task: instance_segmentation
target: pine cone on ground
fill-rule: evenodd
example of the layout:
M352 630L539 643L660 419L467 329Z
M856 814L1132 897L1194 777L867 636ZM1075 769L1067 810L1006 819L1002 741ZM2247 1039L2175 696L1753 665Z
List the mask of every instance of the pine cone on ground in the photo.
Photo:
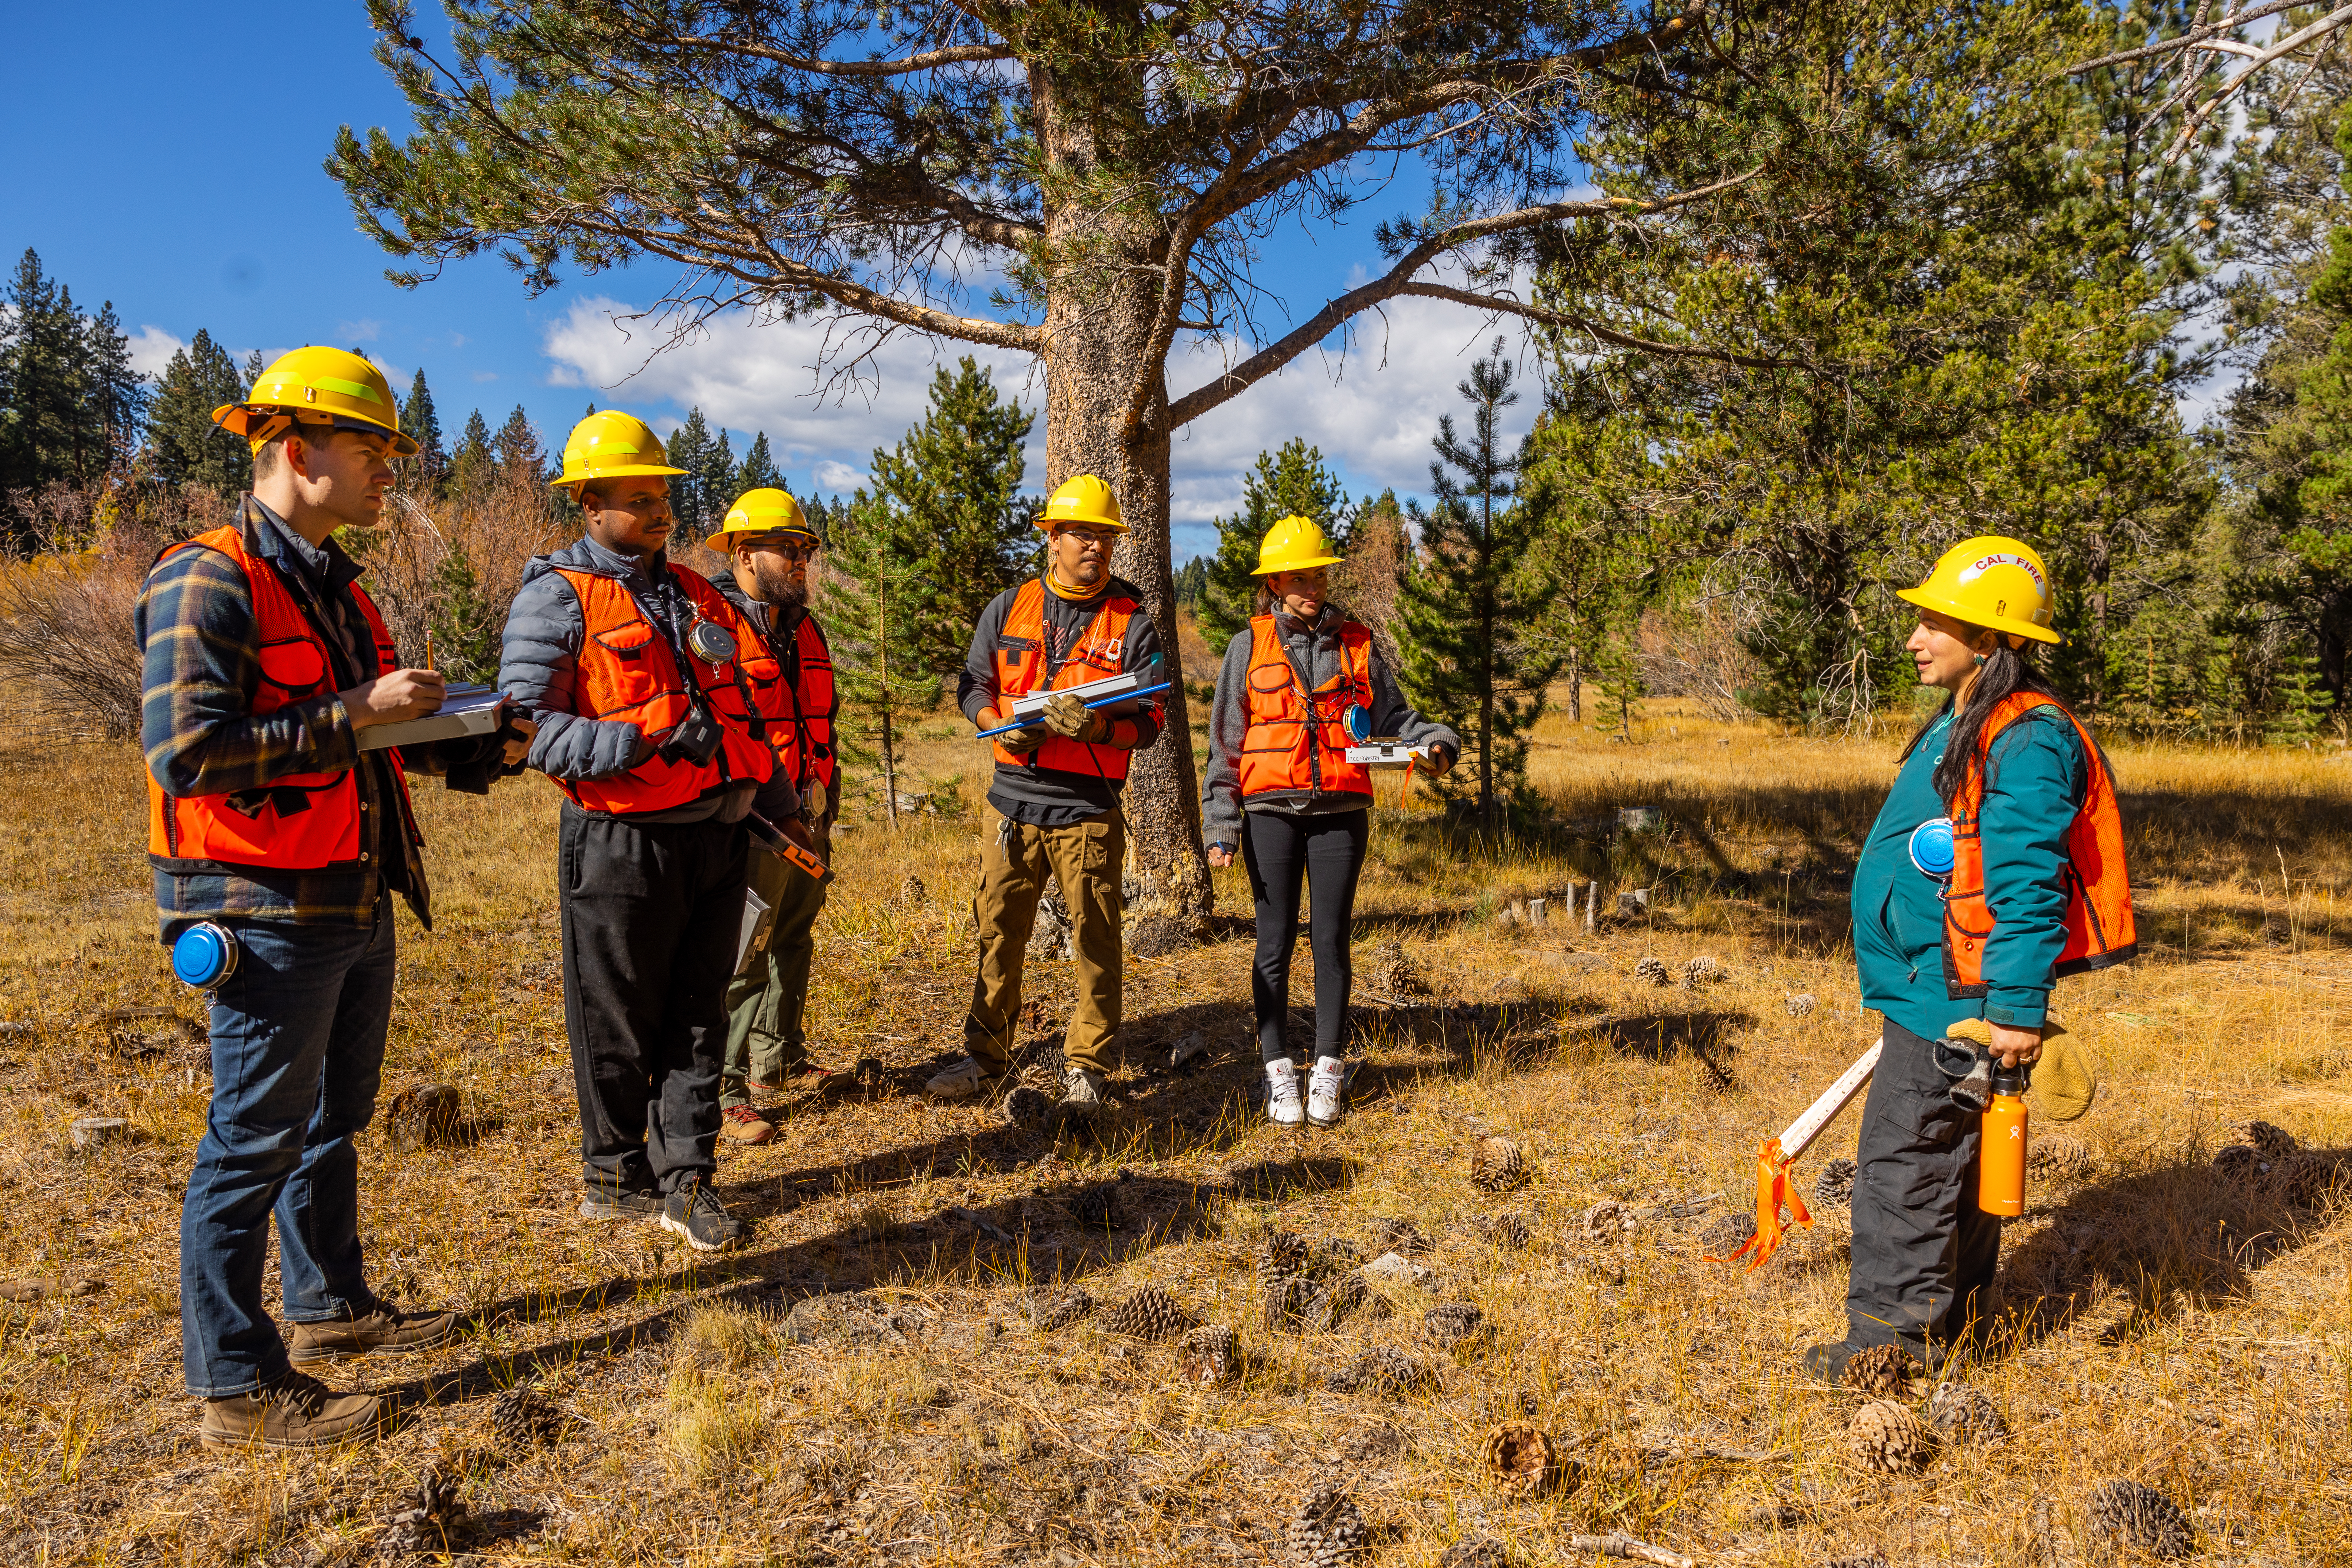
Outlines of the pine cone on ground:
M1395 999L1422 994L1427 987L1401 942L1393 940L1380 944L1373 949L1362 977L1371 991Z
M1856 1163L1850 1159L1837 1159L1828 1163L1816 1179L1812 1193L1816 1206L1828 1210L1850 1210L1852 1204L1852 1192L1857 1171Z
M2121 1479L2106 1481L2093 1492L2087 1510L2090 1533L2111 1543L2167 1559L2185 1558L2193 1552L2193 1538L2189 1524L2180 1509L2161 1492L2136 1482Z
M1656 957L1644 957L1638 961L1633 972L1634 979L1659 987L1664 987L1672 984L1672 977L1665 964Z
M904 904L919 906L928 901L928 889L919 876L908 872L902 879L898 891L899 901Z
M1364 1260L1363 1251L1356 1243L1343 1237L1331 1237L1312 1251L1309 1262L1309 1274L1335 1268L1350 1268L1360 1266Z
M2252 1146L2265 1162L2273 1162L2300 1151L2301 1145L2292 1134L2272 1123L2257 1120L2244 1124L2240 1134L2242 1142Z
M1892 1568L1887 1559L1876 1553L1845 1554L1825 1562L1822 1568Z
M1866 1403L1855 1413L1849 1428L1849 1446L1866 1468L1884 1474L1906 1474L1923 1468L1931 1457L1936 1444L1935 1433L1906 1406L1890 1402Z
M2264 1163L2257 1151L2249 1145L2235 1144L2222 1147L2214 1154L2211 1164L2216 1173L2234 1183L2252 1183L2263 1174Z
M1530 1237L1530 1230L1526 1215L1514 1212L1507 1212L1487 1216L1480 1222L1480 1233L1488 1245L1500 1248L1517 1249L1528 1247Z
M1591 1239L1610 1240L1637 1229L1638 1221L1631 1207L1615 1200L1604 1199L1597 1202L1585 1212L1581 1223L1584 1234Z
M1305 1239L1293 1232L1273 1232L1267 1237L1256 1260L1256 1269L1261 1282L1302 1276L1307 1271L1309 1254Z
M1366 1350L1326 1379L1327 1386L1339 1393L1364 1392L1385 1396L1436 1392L1441 1383L1434 1370L1407 1354L1382 1346Z
M530 1450L543 1443L560 1440L571 1426L571 1421L562 1408L545 1395L528 1389L509 1389L494 1402L490 1415L491 1426L506 1447L513 1451Z
M1029 1292L1026 1302L1027 1314L1033 1326L1040 1331L1054 1331L1076 1322L1095 1311L1096 1302L1089 1293L1081 1288L1072 1287L1065 1289L1034 1289Z
M2315 1207L2324 1202L2335 1182L2336 1169L2332 1162L2314 1154L2297 1152L2274 1162L2265 1179L2265 1189L2280 1201L2297 1207Z
M1242 1369L1239 1338L1233 1329L1220 1325L1205 1325L1186 1332L1178 1342L1181 1373L1187 1381L1202 1384L1221 1384L1234 1380Z
M1392 1251L1407 1257L1423 1256L1431 1250L1432 1242L1410 1218L1374 1218L1371 1223L1372 1247L1377 1251Z
M1429 1309L1423 1315L1423 1338L1439 1348L1450 1348L1481 1334L1484 1330L1483 1310L1473 1303L1449 1302Z
M1051 1120L1053 1102L1039 1089L1021 1085L1011 1089L1003 1102L1002 1112L1005 1125L1034 1131L1044 1129Z
M1895 1344L1869 1345L1852 1353L1841 1376L1843 1386L1876 1398L1903 1394L1917 1372L1916 1363L1906 1348Z
M462 1127L462 1099L457 1087L446 1083L429 1083L409 1087L394 1097L382 1118L396 1146L416 1148L449 1142Z
M2007 1439L2009 1432L2004 1419L1990 1400L1978 1390L1948 1382L1938 1386L1928 1405L1928 1420L1946 1440L1963 1445Z
M1785 1010L1791 1018L1802 1019L1809 1016L1815 1007L1817 1002L1811 994L1796 994L1786 998L1784 1002Z
M1446 1550L1438 1560L1437 1568L1510 1568L1514 1561L1505 1542L1491 1537L1480 1537L1457 1542Z
M1412 1446L1406 1435L1392 1426L1384 1423L1347 1437L1338 1447L1338 1458L1344 1464L1370 1467L1404 1454Z
M1370 1531L1352 1498L1340 1487L1326 1483L1311 1492L1286 1531L1286 1543L1295 1568L1347 1568L1370 1553Z
M417 1488L404 1496L405 1506L388 1520L388 1542L395 1550L414 1552L446 1552L463 1534L466 1523L466 1511L461 1493L462 1471L454 1466L436 1466L425 1475Z
M1269 1331L1297 1331L1306 1315L1312 1289L1310 1282L1301 1275L1272 1278L1265 1282L1262 1301L1262 1321Z
M1070 1202L1069 1210L1074 1220L1088 1228L1110 1230L1121 1228L1125 1221L1118 1205L1116 1185L1111 1184L1098 1184L1082 1191Z
M1701 1229L1698 1239L1704 1256L1720 1260L1729 1260L1755 1236L1757 1228L1754 1215L1742 1212L1719 1216Z
M1561 1452L1548 1434L1526 1423L1511 1422L1499 1425L1489 1432L1484 1446L1485 1467L1490 1479L1507 1495L1524 1497L1548 1494L1558 1489L1573 1489L1580 1478L1580 1468Z
M1523 1188L1532 1178L1532 1171L1520 1147L1509 1139L1493 1134L1478 1138L1473 1145L1470 1165L1471 1183L1484 1192L1497 1193Z
M1153 1341L1173 1339L1199 1324L1171 1296L1156 1285L1146 1285L1111 1309L1103 1318L1103 1326L1108 1331Z
M2091 1150L2081 1140L2062 1132L2034 1133L2029 1141L2027 1166L2029 1175L2039 1180L2074 1180L2089 1173L2093 1163Z
M1699 955L1689 960L1683 967L1680 979L1683 988L1695 990L1704 986L1722 983L1729 978L1727 971L1716 959L1708 955Z
M1387 1317L1392 1310L1385 1298L1371 1293L1360 1271L1350 1270L1331 1276L1314 1288L1308 1297L1303 1315L1305 1325L1311 1332L1333 1332L1350 1316L1360 1315L1374 1321Z

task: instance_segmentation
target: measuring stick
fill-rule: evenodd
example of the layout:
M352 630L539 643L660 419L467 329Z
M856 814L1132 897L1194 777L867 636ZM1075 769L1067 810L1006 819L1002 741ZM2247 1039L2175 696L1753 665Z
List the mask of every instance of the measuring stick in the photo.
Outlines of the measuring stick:
M1791 1162L1801 1156L1807 1148L1866 1086L1873 1076L1883 1051L1883 1037L1849 1067L1806 1110L1795 1119L1776 1140L1783 1159Z
M1089 710L1135 700L1169 689L1173 682L1163 682L1157 685L1088 702L1084 706ZM1016 721L977 733L975 739L987 739L1036 726L1034 721Z
M1759 1144L1757 1154L1757 1197L1755 1231L1728 1259L1709 1258L1707 1261L1728 1261L1745 1258L1751 1271L1769 1259L1787 1234L1779 1215L1784 1206L1797 1226L1810 1227L1812 1222L1801 1194L1788 1179L1791 1165L1869 1082L1882 1056L1883 1036L1777 1137Z

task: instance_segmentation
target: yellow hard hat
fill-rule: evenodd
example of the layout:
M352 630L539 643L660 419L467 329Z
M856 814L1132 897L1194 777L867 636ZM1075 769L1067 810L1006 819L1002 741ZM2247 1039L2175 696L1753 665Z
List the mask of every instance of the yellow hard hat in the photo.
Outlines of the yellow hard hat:
M635 416L615 409L591 414L574 426L564 446L561 475L551 483L552 488L576 486L598 479L622 477L683 475L687 470L667 465L663 443L649 426Z
M2004 536L1980 536L1964 541L1946 552L1919 587L1897 590L1898 598L1948 615L1969 625L2055 645L2063 641L2051 627L2053 599L2046 570L2040 555L2023 542Z
M1335 554L1322 529L1311 520L1295 515L1284 518L1273 526L1261 542L1259 563L1251 574L1261 575L1309 569L1337 563L1341 558Z
M376 366L360 354L329 347L306 346L282 355L259 375L246 402L225 405L213 411L214 424L247 440L254 452L286 431L290 423L358 427L392 434L397 456L409 456L418 451L417 442L399 430L398 413L389 384Z
M739 534L755 536L774 532L795 533L814 541L820 538L794 498L782 489L760 488L746 492L735 500L719 527L709 536L709 547L721 552L730 549L730 536Z
M1071 478L1053 492L1037 525L1050 531L1056 524L1083 522L1124 531L1126 528L1117 499L1108 485L1092 474L1083 474Z

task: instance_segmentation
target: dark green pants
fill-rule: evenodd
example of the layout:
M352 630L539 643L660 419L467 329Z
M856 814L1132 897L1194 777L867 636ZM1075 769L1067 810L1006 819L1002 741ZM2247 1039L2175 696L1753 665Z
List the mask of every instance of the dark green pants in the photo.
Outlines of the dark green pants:
M726 997L729 1023L719 1100L722 1108L749 1102L748 1079L772 1083L807 1061L803 1016L814 951L813 928L825 903L825 885L755 843L749 851L748 881L771 910L765 941L756 939L730 982Z

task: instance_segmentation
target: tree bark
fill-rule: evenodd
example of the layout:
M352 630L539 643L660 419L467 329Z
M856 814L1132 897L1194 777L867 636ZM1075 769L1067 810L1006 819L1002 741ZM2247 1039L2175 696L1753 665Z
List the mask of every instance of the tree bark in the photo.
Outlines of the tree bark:
M1165 654L1164 726L1157 742L1133 757L1124 801L1131 853L1166 912L1190 921L1203 921L1213 910L1198 805L1198 783L1181 668L1170 540L1170 436L1164 365L1149 353L1167 238L1156 223L1110 213L1074 197L1048 214L1049 242L1055 254L1083 257L1049 290L1046 310L1046 482L1049 491L1075 475L1092 472L1113 489L1128 528L1113 553L1113 570L1140 589ZM1042 65L1031 73L1041 138L1057 177L1076 189L1102 154L1096 132L1118 116L1055 112L1068 87ZM1150 378L1140 422L1130 428L1124 417L1140 366ZM1075 96L1101 95L1105 83L1096 79L1079 86ZM1089 62L1070 62L1073 72L1091 69Z

